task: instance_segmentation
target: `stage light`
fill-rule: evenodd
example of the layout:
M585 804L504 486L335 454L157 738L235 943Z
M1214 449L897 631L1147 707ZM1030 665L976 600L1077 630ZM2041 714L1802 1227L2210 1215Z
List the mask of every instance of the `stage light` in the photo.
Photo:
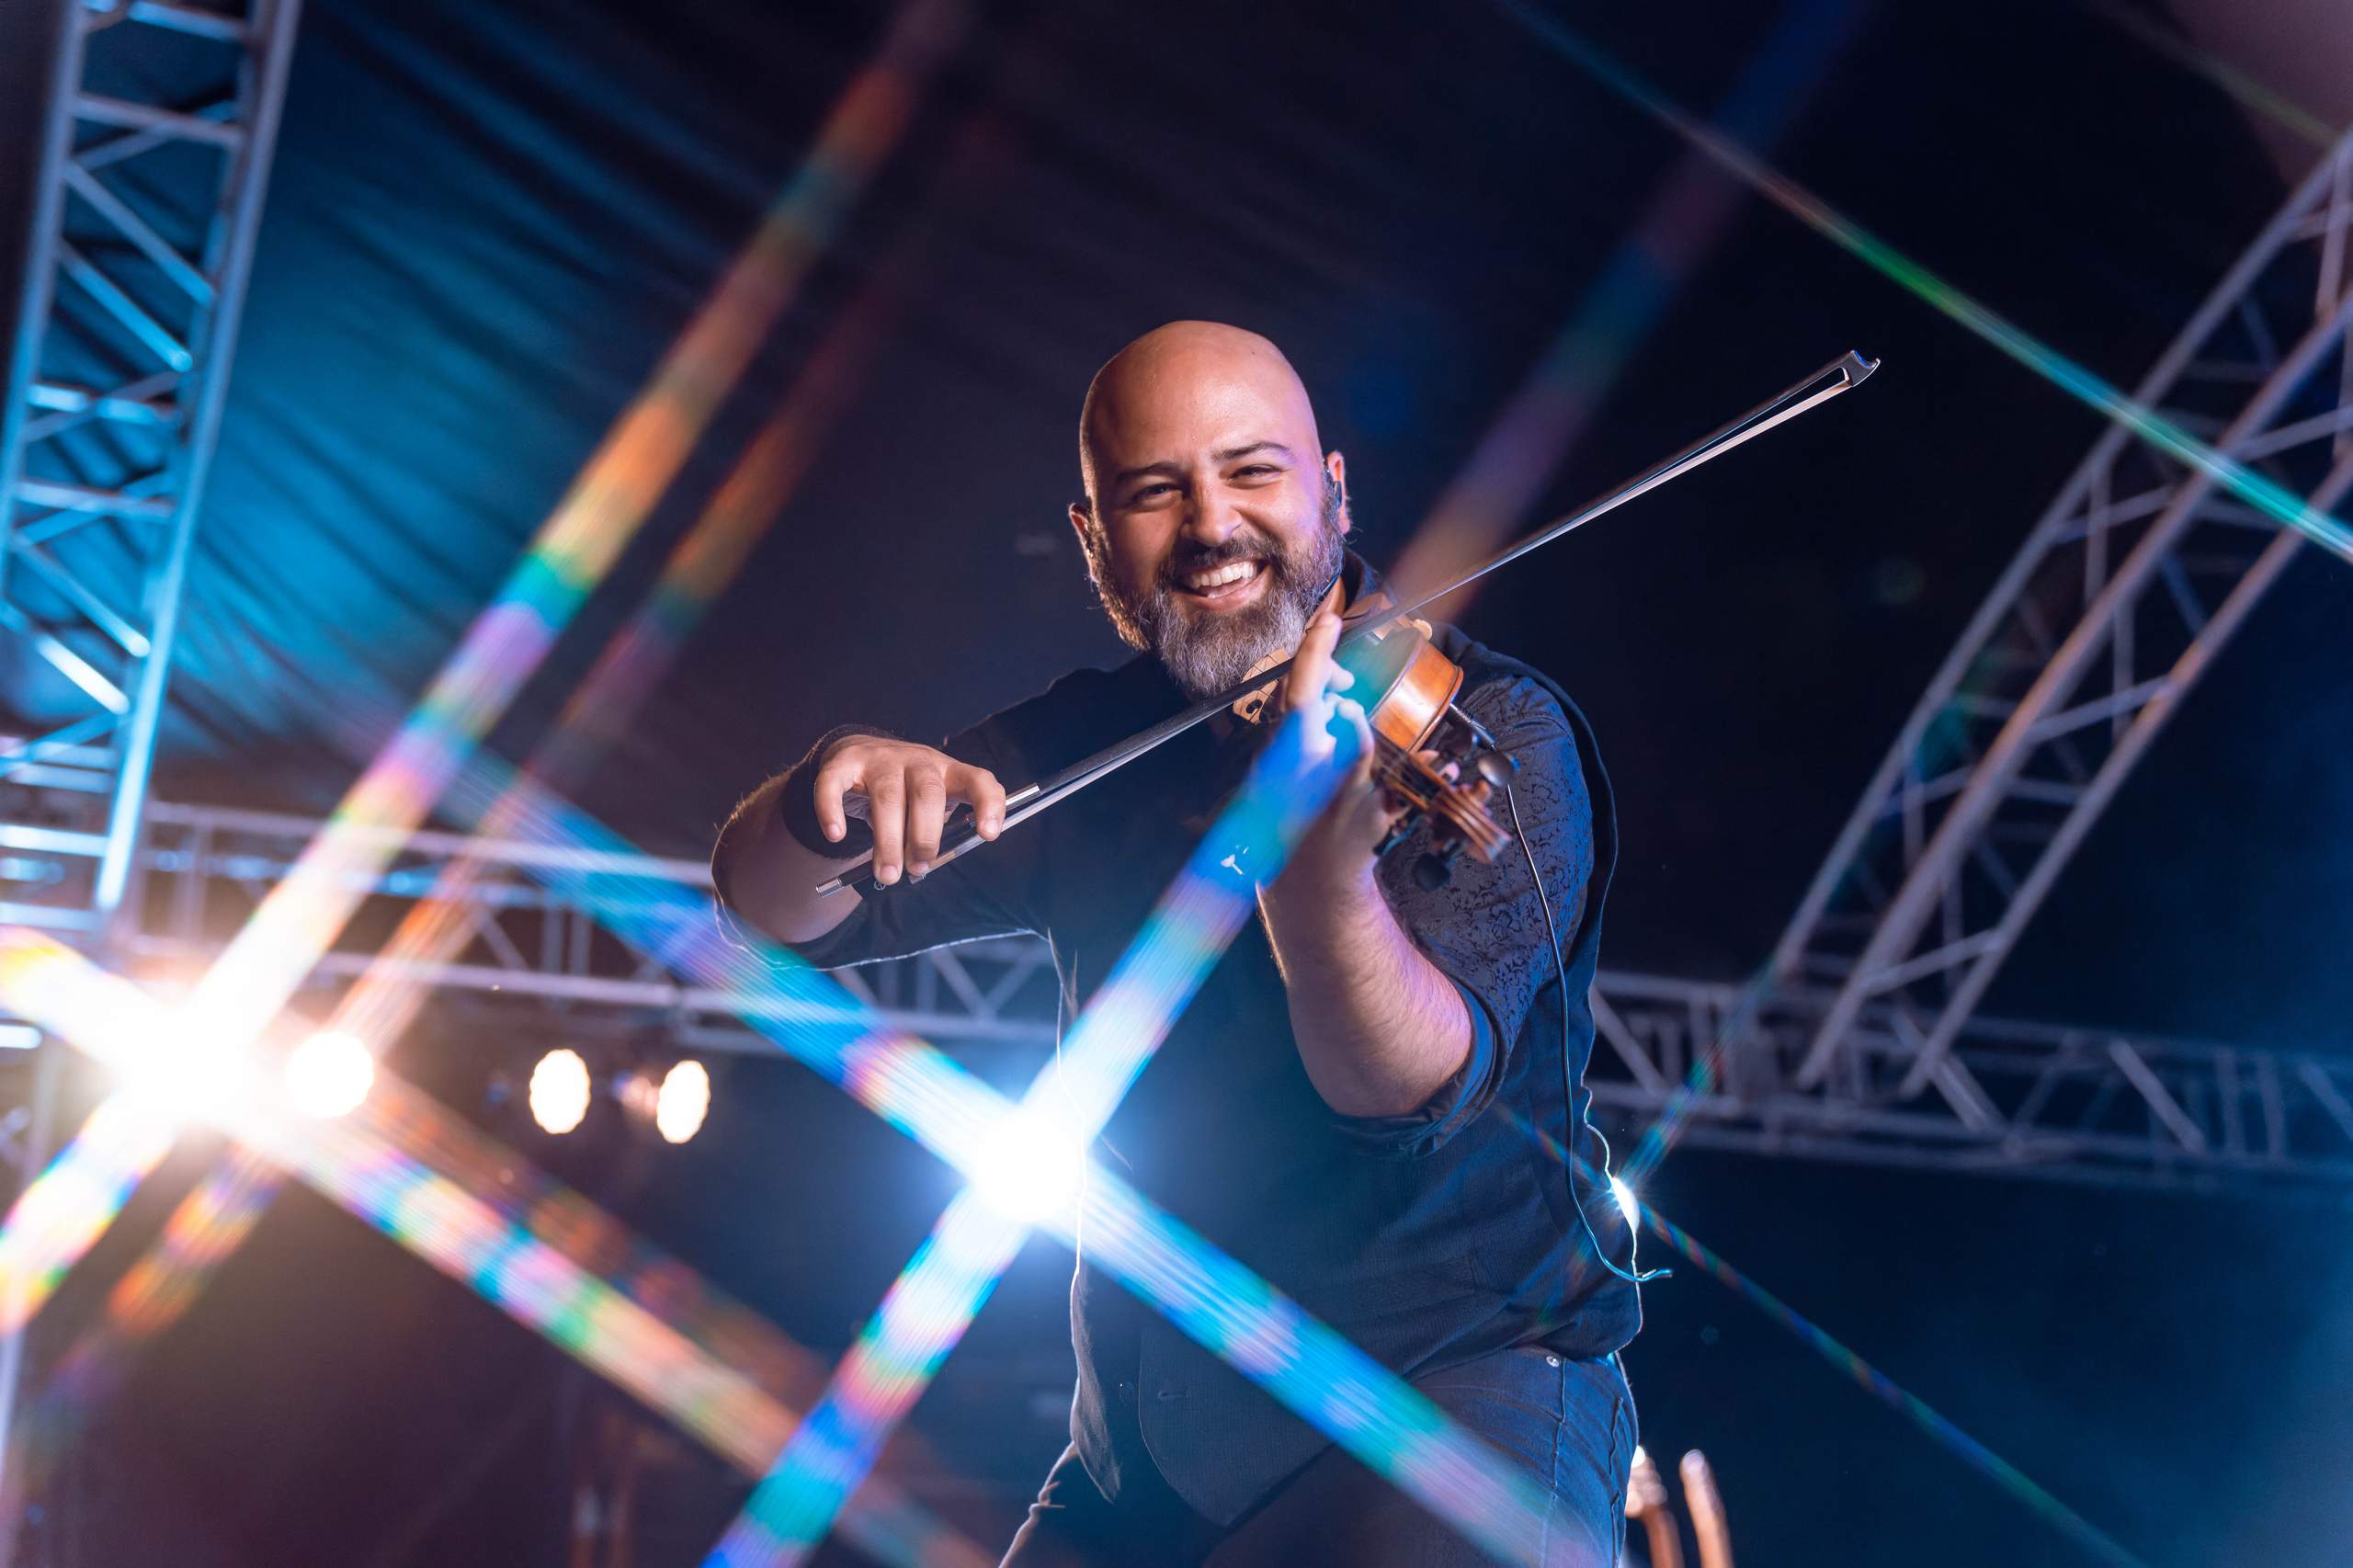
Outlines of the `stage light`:
M1641 1206L1632 1189L1620 1177L1614 1174L1609 1176L1610 1189L1620 1210L1631 1228L1639 1230L1641 1225Z
M711 1099L710 1078L705 1066L691 1059L679 1061L665 1074L656 1095L654 1117L654 1125L662 1138L672 1144L682 1144L693 1137L704 1122Z
M972 1177L982 1198L1003 1215L1029 1223L1041 1222L1063 1211L1076 1200L1085 1166L1084 1153L1069 1131L1058 1119L1025 1110L1003 1118L990 1134Z
M343 1117L362 1104L372 1088L375 1073L374 1058L361 1040L346 1031L320 1031L304 1040L288 1057L284 1070L285 1087L290 1101L304 1114L324 1119Z
M551 1134L565 1134L578 1127L586 1114L592 1096L592 1082L587 1065L579 1053L567 1048L558 1048L544 1054L534 1067L528 1087L529 1103L535 1123Z

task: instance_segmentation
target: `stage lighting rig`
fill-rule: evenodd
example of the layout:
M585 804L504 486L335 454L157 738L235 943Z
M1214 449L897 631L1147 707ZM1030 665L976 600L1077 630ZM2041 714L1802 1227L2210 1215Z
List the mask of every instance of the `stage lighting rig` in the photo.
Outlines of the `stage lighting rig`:
M700 1129L708 1114L711 1098L711 1082L709 1072L700 1062L689 1059L676 1062L665 1075L657 1093L654 1122L657 1131L667 1142L676 1144L687 1142Z
M539 1129L551 1135L568 1135L581 1127L599 1099L617 1101L634 1133L676 1146L691 1141L704 1126L712 1100L712 1076L703 1062L656 1048L615 1046L601 1049L592 1044L584 1050L567 1046L550 1049L538 1059L520 1095ZM503 1073L493 1077L489 1095L494 1105L510 1104L517 1097L515 1079Z
M699 1061L687 1057L662 1067L658 1062L643 1063L626 1072L617 1081L617 1095L634 1126L651 1130L668 1144L682 1144L693 1138L704 1123L711 1100L711 1081L708 1069Z
M555 1136L569 1133L579 1126L587 1113L593 1096L594 1085L587 1064L580 1053L568 1048L558 1048L546 1052L533 1067L528 1087L528 1100L532 1118L541 1130Z

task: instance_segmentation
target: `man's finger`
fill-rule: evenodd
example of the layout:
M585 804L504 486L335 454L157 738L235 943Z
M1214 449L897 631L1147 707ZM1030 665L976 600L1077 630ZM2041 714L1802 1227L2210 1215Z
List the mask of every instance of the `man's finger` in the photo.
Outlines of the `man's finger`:
M874 878L878 885L889 885L897 881L903 863L904 829L905 810L904 772L896 767L887 767L867 781L869 821L874 837Z
M845 793L862 785L862 769L855 760L838 756L819 767L812 781L814 814L824 835L829 841L839 842L846 832Z
M949 790L954 796L970 803L973 808L975 830L984 838L993 839L1002 831L1006 811L1006 792L994 775L984 768L960 767L951 770L949 778Z
M1285 704L1291 709L1302 708L1330 688L1333 650L1341 629L1338 617L1327 610L1319 610L1309 621L1285 682Z
M938 854L945 813L945 780L941 768L919 765L908 770L910 787L906 822L906 852L908 871L918 879L926 873Z

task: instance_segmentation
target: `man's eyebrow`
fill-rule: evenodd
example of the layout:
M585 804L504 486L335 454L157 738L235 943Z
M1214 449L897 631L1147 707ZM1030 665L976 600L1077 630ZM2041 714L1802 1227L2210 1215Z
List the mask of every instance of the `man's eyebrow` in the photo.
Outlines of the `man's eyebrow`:
M1142 476L1154 474L1181 478L1182 471L1181 465L1172 460L1162 460L1119 471L1113 477L1112 487L1117 488Z
M1230 462L1246 456L1264 452L1277 454L1288 460L1293 456L1290 449L1279 442L1269 440L1261 440L1250 444L1223 449L1213 454L1221 463Z

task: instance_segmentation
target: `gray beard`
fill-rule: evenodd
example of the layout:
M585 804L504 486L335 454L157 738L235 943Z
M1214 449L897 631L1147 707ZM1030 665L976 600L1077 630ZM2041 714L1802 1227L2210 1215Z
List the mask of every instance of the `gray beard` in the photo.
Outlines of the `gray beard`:
M1121 593L1110 585L1101 556L1089 562L1103 606L1123 641L1155 656L1176 685L1190 699L1200 699L1237 686L1268 655L1296 647L1309 619L1339 574L1343 556L1339 487L1328 484L1315 542L1297 555L1267 549L1263 557L1268 583L1257 602L1232 615L1196 619L1179 608L1174 585L1159 578L1134 596ZM1254 540L1216 555L1186 562L1186 571L1197 571L1253 554L1252 544L1272 544Z

